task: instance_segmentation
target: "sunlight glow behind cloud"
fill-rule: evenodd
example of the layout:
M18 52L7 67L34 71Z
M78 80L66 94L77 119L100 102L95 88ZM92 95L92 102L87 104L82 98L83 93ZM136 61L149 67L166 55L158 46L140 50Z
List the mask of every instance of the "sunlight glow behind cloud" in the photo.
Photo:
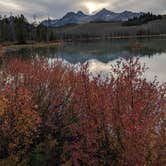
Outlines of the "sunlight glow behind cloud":
M96 2L98 3L94 2L86 2L82 4L86 7L84 8L88 8L87 9L89 13L89 14L93 14L94 12L99 10L103 8L107 8L109 5L108 3L104 3Z
M152 0L148 1L142 0L124 0L126 1L118 0L59 0L61 1L55 0L0 0L0 15L5 15L3 14L9 15L10 11L14 15L23 14L27 17L33 19L33 14L37 15L38 19L47 18L49 14L49 16L56 19L61 18L65 14L68 12L72 11L77 12L75 11L81 10L86 13L92 14L92 13L100 10L103 8L105 8L114 12L121 12L125 10L128 10L136 12L141 12L139 11L146 12L152 12L156 14L166 14L166 10L165 8L166 4L166 0Z

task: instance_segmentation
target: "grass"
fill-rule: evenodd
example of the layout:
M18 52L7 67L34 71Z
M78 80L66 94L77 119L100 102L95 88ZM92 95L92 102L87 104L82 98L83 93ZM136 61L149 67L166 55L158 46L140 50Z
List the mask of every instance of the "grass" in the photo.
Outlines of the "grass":
M62 44L62 42L42 42L40 43L26 44L12 44L5 47L5 48L10 49L16 49L25 48L38 47L36 48L43 47L52 47L57 46Z

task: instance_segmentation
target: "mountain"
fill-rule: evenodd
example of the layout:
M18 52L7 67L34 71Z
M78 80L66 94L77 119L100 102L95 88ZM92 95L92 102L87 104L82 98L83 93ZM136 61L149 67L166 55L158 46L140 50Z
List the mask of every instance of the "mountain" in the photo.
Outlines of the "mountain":
M78 13L70 12L68 13L54 24L55 27L66 26L64 25L73 24L79 24L87 22L89 22L89 16L85 14L81 11L76 12Z
M55 20L47 19L49 20L45 20L41 22L41 24L47 27L48 25L48 27L52 27L60 20Z
M73 12L69 12L64 16L61 19L57 20L44 20L41 24L45 26L54 27L61 27L67 25L75 24L79 24L93 22L108 22L115 21L113 22L122 21L127 21L127 20L132 18L141 16L141 15L145 13L139 12L141 13L137 13L129 11L125 11L121 13L117 13L107 10L105 8L93 15L87 15L82 12L83 11L78 11L77 13Z
M119 13L115 13L108 10L104 8L105 9L103 9L94 15L90 17L92 17L92 21L113 21L114 19L118 14Z
M117 20L122 21L126 21L135 17L138 17L144 14L143 12L137 13L129 11L125 11L123 12L118 14L114 19Z

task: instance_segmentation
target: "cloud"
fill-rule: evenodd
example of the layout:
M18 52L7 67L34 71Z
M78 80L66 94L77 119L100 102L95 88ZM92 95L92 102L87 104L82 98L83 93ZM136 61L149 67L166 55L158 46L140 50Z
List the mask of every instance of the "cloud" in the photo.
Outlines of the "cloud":
M5 9L3 8L9 8L13 10L19 10L20 8L20 6L16 3L15 3L10 0L5 0L7 1L0 1L0 4L1 8Z
M26 0L28 1L22 0L0 0L0 13L1 15L8 14L11 12L15 15L19 14L21 13L26 15L29 19L33 17L34 13L40 19L48 17L48 14L50 17L57 18L62 17L66 12L71 11L83 10L85 12L90 12L87 6L86 7L87 2L92 4L91 5L91 11L95 10L99 10L104 7L108 9L116 12L120 12L126 10L147 12L148 11L159 14L159 13L163 14L164 12L166 15L165 5L166 7L166 0L152 0L148 1L142 0L128 0L124 1L120 0L72 0Z

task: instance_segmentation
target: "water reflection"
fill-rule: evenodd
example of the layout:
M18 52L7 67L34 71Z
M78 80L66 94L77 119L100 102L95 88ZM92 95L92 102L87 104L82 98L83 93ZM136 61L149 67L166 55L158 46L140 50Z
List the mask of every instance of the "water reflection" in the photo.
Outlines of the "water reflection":
M147 64L145 65L148 66L148 69L146 73L145 72L145 76L148 80L153 81L156 76L158 81L159 79L160 83L164 83L166 80L166 51L165 53L157 54L149 58L150 57L145 56L140 58L140 62L143 64ZM95 59L91 60L89 60L88 63L89 67L88 67L90 72L96 74L94 75L101 74L104 76L102 77L109 77L111 74L111 66L116 63L117 59L112 61L110 61L106 63L101 62Z
M62 59L69 63L74 65L83 64L87 62L89 63L89 68L90 72L108 74L111 68L111 64L115 62L115 60L129 56L140 57L141 63L145 63L150 69L146 74L146 77L151 81L156 75L161 82L166 81L166 76L165 72L166 68L166 39L145 39L137 40L132 40L122 40L102 41L98 42L80 43L68 43L63 45L59 47L39 48L27 48L21 49L13 53L8 53L7 56L19 56L25 58L32 58L37 55L52 58L50 59L58 58Z
M149 80L153 80L154 76L158 77L157 78L157 80L159 80L161 82L166 82L166 52L164 53L158 54L160 53L155 54L151 57L149 58L145 56L146 57L141 57L140 59L141 63L145 63L147 67L148 66L149 68L147 72L146 71L146 76Z

